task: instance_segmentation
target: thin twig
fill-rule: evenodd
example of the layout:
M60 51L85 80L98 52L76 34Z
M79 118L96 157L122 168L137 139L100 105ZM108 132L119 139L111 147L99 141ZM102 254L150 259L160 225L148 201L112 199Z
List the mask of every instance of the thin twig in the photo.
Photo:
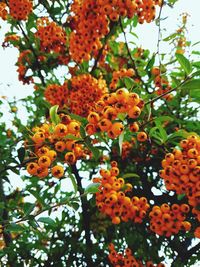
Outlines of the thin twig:
M171 92L175 91L184 84L186 84L184 83L190 79L192 78L190 77L186 77L184 81L182 82L177 86L176 87L171 89L160 95L152 99L145 103L145 105L151 104L160 99L164 96L165 96L171 93Z

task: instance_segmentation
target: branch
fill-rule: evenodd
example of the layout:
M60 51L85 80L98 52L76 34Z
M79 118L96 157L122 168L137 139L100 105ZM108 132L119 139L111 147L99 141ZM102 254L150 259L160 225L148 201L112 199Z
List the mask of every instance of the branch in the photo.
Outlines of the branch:
M159 70L161 66L160 52L159 50L160 50L161 33L161 21L160 23L161 19L162 9L164 5L164 1L162 1L162 5L161 3L159 14L157 19L158 21L158 36L157 47L157 51L159 62Z
M10 232L6 231L5 232L4 225L5 227L5 222L9 220L8 211L6 205L6 200L4 192L3 183L2 177L0 175L0 201L4 203L4 208L0 209L1 213L0 215L2 219L3 233L3 237L6 247L9 248L12 243L12 238ZM11 255L9 250L7 250L7 255L8 263L10 267L14 267L15 257L14 255L13 257L11 252ZM14 259L12 258L14 257Z
M91 256L92 242L90 236L90 218L89 209L87 201L87 199L83 198L81 198L82 209L83 227L84 231L85 230L86 248L85 258L86 260L87 266L93 266L93 261ZM81 181L82 179L79 175L76 165L72 165L72 172L75 176L77 182L79 194L82 195L84 192Z
M104 43L100 50L99 51L94 63L94 64L90 72L91 73L96 69L98 62L101 56L106 45L109 38L110 37L112 36L113 32L114 26L116 26L116 23L112 23L110 27L110 29L109 33L105 36Z
M41 66L39 61L38 60L37 54L36 54L34 49L31 43L30 42L30 41L24 30L21 25L19 21L17 24L22 32L22 33L24 36L24 38L28 41L29 47L33 54L35 58L36 65L38 70L37 69L38 75L41 81L43 86L45 86L45 81L43 76L41 72Z
M186 77L184 81L179 84L179 85L174 88L173 88L158 96L152 99L145 103L145 105L151 104L160 99L164 96L165 96L171 93L172 92L177 90L178 89L190 79L192 78L189 76L187 77Z
M144 86L147 93L149 93L148 89L146 85L141 78L141 77L138 72L135 62L134 58L132 57L131 52L128 45L128 42L125 31L123 27L121 17L120 20L120 25L122 32L124 36L125 41L125 45L129 56L132 62L132 66L135 72L135 74L136 78L137 78L141 81Z

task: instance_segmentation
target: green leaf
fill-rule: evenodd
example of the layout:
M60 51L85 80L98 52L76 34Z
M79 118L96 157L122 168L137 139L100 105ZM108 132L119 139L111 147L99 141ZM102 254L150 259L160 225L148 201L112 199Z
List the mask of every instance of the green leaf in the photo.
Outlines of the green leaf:
M184 138L188 138L186 137L190 134L188 133L184 130L180 130L178 131L173 133L169 135L168 136L167 141L169 141L178 137Z
M100 152L98 148L94 147L92 143L91 145L91 141L89 137L87 136L84 141L85 141L85 143L87 147L92 153L95 159L98 160L100 156Z
M193 79L195 80L191 80L184 83L180 88L183 89L189 89L187 90L196 89L200 89L200 79Z
M128 77L124 77L123 80L123 81L125 85L128 90L132 88L134 84L134 80L132 78Z
M162 40L164 41L168 41L175 38L178 34L179 33L174 33L172 34L167 37Z
M124 138L124 132L122 132L119 137L118 143L119 145L120 157L122 153L122 146Z
M183 68L186 73L187 74L191 73L192 69L192 64L191 66L190 62L184 55L180 54L177 54L175 55L182 68Z
M7 230L11 232L21 232L25 230L25 228L21 225L14 223L12 223L6 227L6 231Z
M124 121L126 119L127 113L118 113L117 117L122 121Z
M73 175L74 174L68 173L69 177L71 180L72 184L74 188L74 192L76 196L76 194L78 189L76 181Z
M132 20L132 26L135 27L137 26L138 22L138 16L136 14Z
M185 194L178 194L177 197L178 200L182 200L185 196Z
M24 203L23 210L24 208L24 215L27 216L32 212L35 207L35 203L30 203L26 202L28 203Z
M199 76L200 76L200 70L197 71L193 73L192 72L192 77Z
M129 33L138 39L138 35L136 33L132 32Z
M23 163L25 155L26 150L25 149L24 147L21 147L17 150L18 156L20 163Z
M164 144L166 142L167 138L167 133L165 129L163 127L160 121L156 119L155 122L156 125L160 133L160 136Z
M198 103L200 103L200 90L198 89L193 89L195 90L190 90L189 92L189 96L192 98L194 98L192 99Z
M51 107L49 112L52 123L56 125L61 122L60 118L57 113L59 106L60 105L55 105Z
M89 194L87 193L89 193L93 194L99 192L99 189L98 189L100 185L100 183L91 183L93 184L89 184L85 189L85 193Z
M140 178L140 176L138 174L134 173L128 173L124 175L123 176L124 179L129 178Z
M56 225L56 223L52 218L48 217L41 217L36 221L41 222L48 225L55 227Z
M78 202L71 202L67 205L69 206L73 208L73 209L77 211L78 210L80 206Z
M84 127L82 126L80 126L80 134L83 140L86 136L86 133Z
M167 121L170 122L174 121L174 119L172 117L168 116L161 116L157 118L156 119L155 121L162 123Z
M155 61L155 53L150 60L148 62L146 67L146 71L150 70L154 65Z
M71 134L67 135L64 137L67 139L73 140L80 141L83 139L78 137L77 137Z

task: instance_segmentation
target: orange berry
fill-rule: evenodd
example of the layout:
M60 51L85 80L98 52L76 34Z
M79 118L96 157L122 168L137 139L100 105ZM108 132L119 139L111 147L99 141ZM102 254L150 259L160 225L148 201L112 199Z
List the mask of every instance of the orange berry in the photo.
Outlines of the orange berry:
M39 165L38 164L34 162L30 162L30 164L29 162L26 169L27 171L30 175L36 175L37 174L37 170L39 167Z
M59 137L63 137L67 135L68 133L67 126L64 124L60 123L56 125L54 130L55 134Z
M65 155L65 160L69 165L73 165L76 161L76 158L74 153L72 152L67 152Z
M38 161L39 166L43 168L47 168L51 165L51 161L49 157L47 156L41 156Z
M54 177L59 178L63 177L64 173L64 170L62 166L57 165L55 166L51 169L51 172Z
M121 220L120 221L120 217L116 216L112 218L112 223L115 224L119 224Z
M137 135L137 140L140 142L145 142L147 139L148 138L146 133L144 132L139 132Z

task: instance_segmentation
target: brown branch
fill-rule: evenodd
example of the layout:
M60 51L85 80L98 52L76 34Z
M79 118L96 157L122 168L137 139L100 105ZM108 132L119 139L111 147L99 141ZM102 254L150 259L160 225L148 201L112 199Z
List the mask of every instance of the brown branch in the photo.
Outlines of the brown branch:
M90 72L91 73L96 69L99 61L102 55L104 49L107 43L108 39L112 36L114 27L118 24L114 23L112 23L110 27L110 29L109 33L105 36L104 43L100 50L99 51L94 63L94 64Z
M0 201L4 203L4 207L1 209L0 210L0 215L2 219L2 221L3 233L2 231L4 241L7 248L9 248L12 243L12 239L11 235L9 231L5 231L5 226L6 220L7 222L9 218L8 211L6 205L6 198L4 193L3 182L3 177L0 176ZM7 255L8 263L10 267L14 267L14 264L15 260L14 261L13 257L12 253L9 252L9 250L7 250ZM15 255L14 257L15 259Z
M88 204L87 199L83 198L81 198L82 210L83 225L83 229L85 232L86 245L85 258L88 267L89 266L93 266L94 263L93 262L91 254L92 244L92 242L90 236L90 219L89 208ZM79 175L76 165L72 165L72 172L75 176L78 187L78 192L79 190L80 195L84 193L84 190L82 186L82 181L81 183L82 178Z
M145 103L145 105L151 104L160 99L164 96L165 96L169 94L174 91L175 91L181 87L183 85L190 79L192 78L188 76L188 77L185 78L183 82L182 82L177 86L176 87L171 89L160 95L152 99Z

